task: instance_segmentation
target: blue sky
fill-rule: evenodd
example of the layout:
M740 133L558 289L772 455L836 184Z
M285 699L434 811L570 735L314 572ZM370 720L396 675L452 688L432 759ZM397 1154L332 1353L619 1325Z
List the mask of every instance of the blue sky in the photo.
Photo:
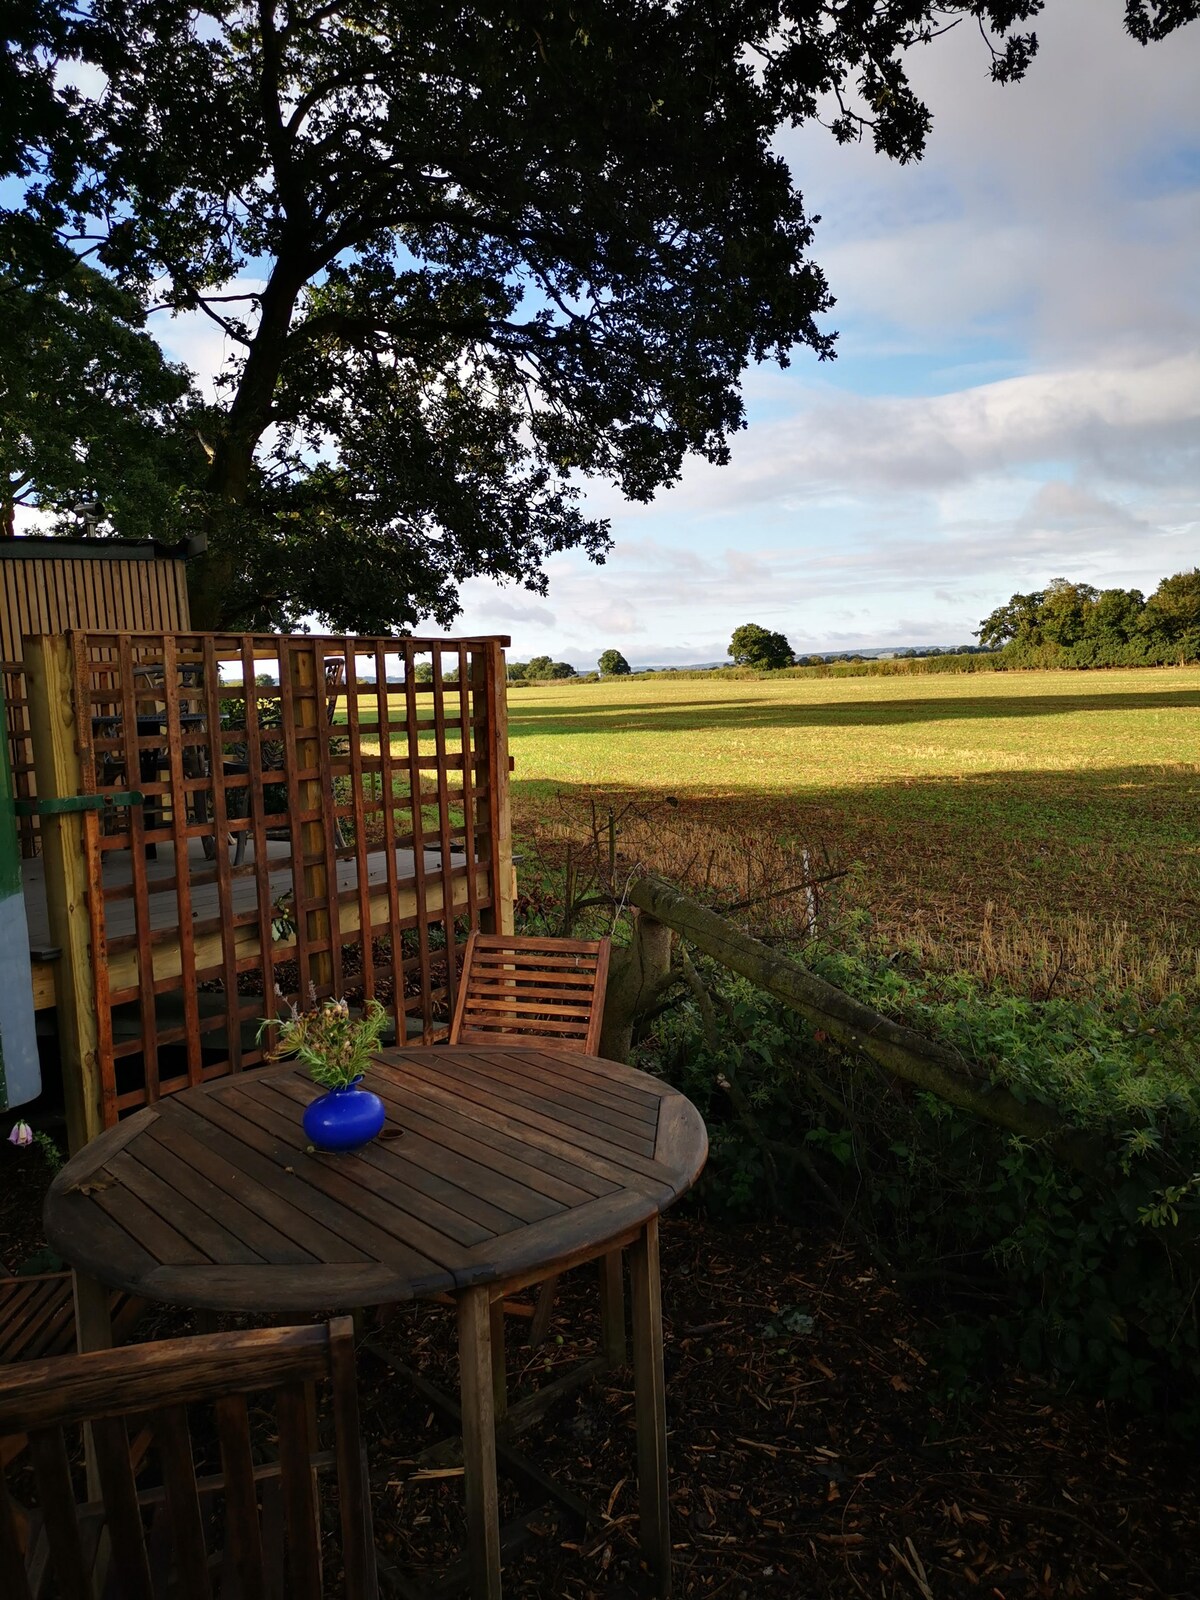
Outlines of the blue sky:
M587 668L605 646L618 646L634 664L719 659L735 626L750 619L785 632L797 649L968 641L982 616L1013 593L1059 576L1150 589L1163 574L1200 563L1200 26L1144 51L1123 35L1120 0L1054 0L1038 25L1042 51L1024 85L993 87L981 39L966 26L928 48L913 66L936 117L925 161L900 169L865 148L839 148L819 127L785 135L780 145L819 225L815 250L839 302L828 322L840 332L838 361L821 365L801 351L787 372L765 367L746 374L749 425L725 470L692 464L678 487L644 508L594 487L589 502L612 519L616 547L602 569L569 555L553 560L547 600L480 582L466 586L463 629L511 633L516 656L545 652Z
M1122 32L1122 0L1052 0L1037 26L1042 48L1025 84L994 87L980 36L965 24L912 58L913 77L935 114L925 161L901 169L865 147L840 147L818 126L782 134L780 144L812 213L822 215L814 249L838 302L827 323L840 332L838 360L822 364L801 350L789 369L756 368L744 378L749 424L723 470L691 462L680 484L649 507L630 505L604 484L589 485L589 506L612 521L615 547L602 568L569 554L551 560L547 598L480 580L466 584L457 632L511 634L515 658L545 653L587 669L612 645L637 665L720 660L735 626L750 620L784 632L798 651L968 641L983 616L1013 593L1058 577L1151 590L1162 575L1200 563L1200 24L1143 51ZM209 381L223 359L219 332L199 314L151 326L169 353Z

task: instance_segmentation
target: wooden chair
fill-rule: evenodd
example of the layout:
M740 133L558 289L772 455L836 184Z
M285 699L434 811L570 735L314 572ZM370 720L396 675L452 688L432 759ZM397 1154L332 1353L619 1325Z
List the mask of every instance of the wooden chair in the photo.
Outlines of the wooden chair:
M67 1355L76 1350L76 1329L72 1276L68 1271L59 1273L0 1279L0 1369L13 1363ZM115 1343L125 1343L143 1310L145 1302L124 1294L114 1294L109 1302ZM19 1434L0 1443L0 1471L23 1450L25 1441Z
M485 934L473 929L466 944L449 1044L480 1045L542 1038L555 1049L591 1055L598 1053L611 944L609 937L595 941ZM605 1354L611 1364L622 1364L625 1352L623 1281L621 1251L615 1251L601 1261L602 1328ZM546 1338L558 1280L552 1276L541 1285L530 1324L529 1345L535 1348Z
M16 1362L72 1353L76 1347L76 1337L72 1277L69 1272L0 1279L0 1368ZM111 1309L115 1342L122 1343L128 1337L146 1302L117 1293L112 1296Z
M36 1600L48 1594L67 1600L160 1600L244 1600L268 1594L295 1600L322 1600L321 1538L313 1469L336 1468L341 1522L342 1592L348 1600L377 1600L377 1581L367 1478L360 1438L352 1323L343 1317L327 1325L218 1334L20 1364L0 1373L0 1439L20 1431L29 1435L37 1503L27 1512L18 1508L0 1477L0 1568L6 1600ZM89 1504L77 1503L68 1433L89 1428L101 1494ZM310 1385L326 1380L331 1384L335 1444L330 1454L315 1454ZM154 1437L137 1480L131 1460L127 1421L149 1415ZM272 1403L265 1420L271 1447L253 1450L248 1396L255 1396L255 1417L262 1417L267 1393Z
M465 948L455 1012L450 1031L450 1044L483 1044L541 1037L558 1049L593 1055L598 1051L611 942L607 937L596 941L492 935L473 930Z

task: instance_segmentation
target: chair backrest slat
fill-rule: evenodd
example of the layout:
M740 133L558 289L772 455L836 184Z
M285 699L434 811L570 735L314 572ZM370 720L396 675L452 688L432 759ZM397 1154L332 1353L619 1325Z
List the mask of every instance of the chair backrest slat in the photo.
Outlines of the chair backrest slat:
M17 1513L9 1495L4 1477L0 1473L0 1573L4 1574L6 1586L5 1595L11 1595L11 1600L33 1600L18 1532Z
M239 1600L266 1600L266 1585L260 1523L246 1397L241 1393L218 1397L215 1406L225 1484L226 1533L238 1586Z
M72 1486L67 1448L61 1427L49 1427L30 1432L29 1447L55 1575L64 1600L93 1600L94 1593L88 1564L85 1558L76 1502Z
M122 1416L97 1419L91 1427L103 1491L107 1525L112 1547L113 1566L122 1600L154 1600L149 1564L130 1452L130 1444L125 1420Z
M450 1039L451 1045L497 1043L509 1038L543 1037L556 1048L595 1055L599 1045L610 948L610 940L586 941L483 934L475 930L468 939Z
M207 1550L189 1428L185 1410L181 1407L168 1407L157 1413L152 1422L162 1471L167 1510L171 1524L180 1600L211 1600Z
M288 1580L288 1600L321 1600L321 1550L312 1474L307 1399L304 1385L289 1385L276 1392L276 1408L279 1457L281 1466Z
M106 1415L135 1415L173 1404L186 1404L233 1392L249 1393L291 1381L319 1380L328 1374L328 1331L323 1326L255 1330L165 1341L74 1357L50 1357L0 1370L0 1437L50 1424L71 1425Z

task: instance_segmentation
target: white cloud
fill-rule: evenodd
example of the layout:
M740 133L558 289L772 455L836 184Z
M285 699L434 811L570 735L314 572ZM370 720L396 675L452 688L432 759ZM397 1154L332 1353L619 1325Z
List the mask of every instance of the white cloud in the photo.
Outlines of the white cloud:
M911 57L914 74L936 117L926 160L901 170L865 147L841 148L815 126L779 138L811 212L823 213L814 248L839 302L827 325L842 329L839 363L822 369L803 351L787 373L758 368L745 376L751 427L735 439L728 469L689 462L681 485L649 506L626 505L609 485L588 485L590 510L612 518L617 548L600 569L575 554L551 559L549 600L479 581L465 586L462 631L513 632L515 656L544 652L589 668L603 648L619 643L631 661L678 664L721 658L733 627L750 619L784 631L799 649L963 641L999 601L1056 575L1150 589L1163 574L1196 564L1200 508L1200 23L1144 51L1123 35L1121 0L1055 0L1035 24L1043 46L1024 85L992 86L983 43L967 24ZM230 352L219 330L199 314L155 328L166 346L211 382Z
M1141 50L1123 32L1120 0L1057 0L1035 21L1041 49L1024 83L998 87L987 80L988 56L976 31L967 23L908 58L914 81L933 111L934 124L924 161L903 169L887 165L866 145L837 148L821 128L810 125L780 141L811 209L823 215L815 247L840 303L833 319L848 335L866 318L869 336L926 341L996 330L997 321L1029 340L1041 360L1119 343L1160 353L1200 329L1200 279L1194 270L1200 236L1194 169L1178 156L1200 143L1200 27L1183 28L1162 44Z
M1191 481L1200 449L1200 355L1198 351L1135 367L1096 367L1025 375L933 397L862 397L834 391L808 393L801 408L783 421L759 424L738 440L730 467L692 466L672 501L706 511L770 498L794 503L835 493L893 490L931 491L984 476L1066 459L1079 463L1099 478L1150 483Z

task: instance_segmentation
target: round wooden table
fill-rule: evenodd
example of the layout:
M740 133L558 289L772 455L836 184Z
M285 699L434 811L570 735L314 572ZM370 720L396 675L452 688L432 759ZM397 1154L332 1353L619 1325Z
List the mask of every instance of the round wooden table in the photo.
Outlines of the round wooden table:
M670 1552L657 1222L659 1215L696 1180L708 1153L703 1119L687 1099L664 1083L615 1062L529 1045L398 1048L380 1053L366 1080L387 1104L388 1120L381 1137L356 1153L310 1154L300 1122L302 1107L320 1091L292 1064L225 1077L160 1100L95 1139L65 1166L50 1188L44 1215L48 1242L76 1268L81 1343L88 1348L108 1343L106 1284L150 1299L214 1310L300 1315L449 1293L457 1307L471 1590L476 1600L494 1600L501 1593L495 1445L496 1401L503 1398L503 1297L588 1260L606 1259L606 1349L624 1343L618 1252L629 1249L642 1550L661 1594L670 1593Z

